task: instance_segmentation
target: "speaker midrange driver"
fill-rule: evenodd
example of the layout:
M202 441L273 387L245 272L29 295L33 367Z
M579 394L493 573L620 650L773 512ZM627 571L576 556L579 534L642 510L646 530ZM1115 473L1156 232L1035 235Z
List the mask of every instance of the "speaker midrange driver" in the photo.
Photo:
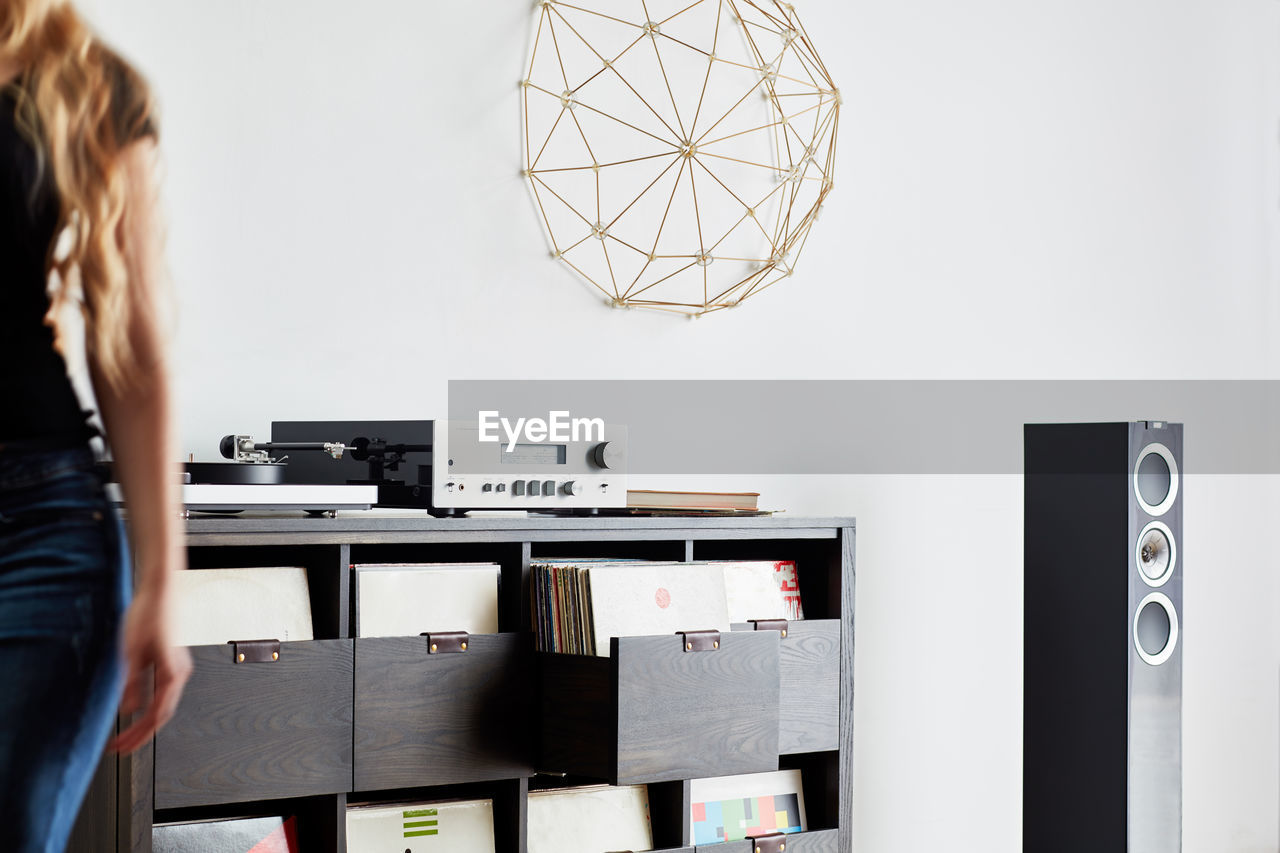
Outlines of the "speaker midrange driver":
M1144 447L1137 458L1133 473L1133 487L1138 504L1149 515L1155 517L1161 516L1173 506L1179 489L1179 472L1176 459L1168 447L1160 442L1152 442Z
M1138 606L1134 621L1134 636L1135 650L1143 661L1152 666L1160 666L1171 657L1178 641L1179 629L1178 617L1172 601L1161 592L1152 592L1147 595Z

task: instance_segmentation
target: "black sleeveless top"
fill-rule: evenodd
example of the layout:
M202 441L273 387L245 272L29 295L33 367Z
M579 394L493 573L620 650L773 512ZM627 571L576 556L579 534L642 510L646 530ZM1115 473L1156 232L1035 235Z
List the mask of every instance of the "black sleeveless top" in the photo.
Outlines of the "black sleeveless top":
M95 432L86 422L91 413L82 410L67 373L65 361L53 348L53 330L43 322L48 306L46 265L60 215L60 205L47 156L41 170L37 152L28 138L16 125L17 83L0 86L0 442L35 441L64 445L83 444ZM148 119L134 137L156 133ZM124 77L117 72L116 86L124 85Z
M83 442L90 434L61 356L53 350L53 330L43 322L50 303L46 293L46 263L59 217L59 202L47 161L41 177L35 149L15 125L16 100L12 85L0 89L0 443L17 440L40 440L70 444Z

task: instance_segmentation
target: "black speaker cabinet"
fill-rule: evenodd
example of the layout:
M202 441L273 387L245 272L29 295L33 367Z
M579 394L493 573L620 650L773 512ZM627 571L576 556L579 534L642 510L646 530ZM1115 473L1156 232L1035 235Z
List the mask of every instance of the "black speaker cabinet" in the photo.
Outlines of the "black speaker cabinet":
M1179 853L1181 846L1182 546L1182 424L1150 421L1133 423L1026 425L1024 432L1024 681L1023 848L1025 853Z

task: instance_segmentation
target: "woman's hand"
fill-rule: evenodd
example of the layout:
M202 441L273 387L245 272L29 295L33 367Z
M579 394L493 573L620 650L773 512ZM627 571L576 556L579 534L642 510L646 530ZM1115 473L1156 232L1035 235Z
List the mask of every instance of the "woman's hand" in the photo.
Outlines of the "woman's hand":
M172 717L193 666L188 649L173 644L169 620L171 608L167 593L155 595L143 590L126 613L123 641L126 670L126 682L120 709L121 715L130 715L144 708L143 714L113 740L111 750L122 753L130 753L149 741L158 729ZM147 676L154 672L154 691L147 691Z

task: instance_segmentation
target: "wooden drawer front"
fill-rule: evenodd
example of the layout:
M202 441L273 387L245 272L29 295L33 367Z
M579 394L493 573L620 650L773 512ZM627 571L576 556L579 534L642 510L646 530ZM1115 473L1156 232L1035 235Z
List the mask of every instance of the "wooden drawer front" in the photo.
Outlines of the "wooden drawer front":
M786 845L786 853L840 853L838 842L838 829L828 829L799 833L788 837Z
M195 668L174 718L158 733L155 743L155 808L166 808L346 792L351 789L352 750L351 743L353 655L351 640L325 640L282 644L279 661L235 664L230 645L192 647Z
M629 784L776 770L778 766L779 698L779 635L775 632L723 633L718 651L685 652L680 636L632 637L615 640L613 647L617 729L616 784Z
M528 636L514 634L472 635L465 653L429 654L426 637L356 639L354 750L354 787L363 791L533 776L531 677L532 651Z
M840 853L838 843L838 831L834 829L812 831L787 835L785 841L785 853ZM755 847L750 840L744 840L710 845L701 845L695 848L697 853L753 853Z
M839 620L809 620L789 623L787 637L780 641L780 672L781 684L779 750L782 754L838 750L839 718L840 625Z

